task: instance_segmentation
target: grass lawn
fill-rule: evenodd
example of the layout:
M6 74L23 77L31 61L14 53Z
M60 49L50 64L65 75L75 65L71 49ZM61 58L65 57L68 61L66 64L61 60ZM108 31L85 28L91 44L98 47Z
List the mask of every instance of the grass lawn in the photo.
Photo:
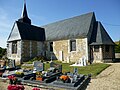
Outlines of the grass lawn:
M73 72L74 70L74 68L78 68L78 73L81 74L85 74L86 75L91 74L92 76L93 77L94 77L104 70L105 69L110 66L110 64L100 63L92 64L87 66L81 67L77 67L69 66L72 64L57 62L59 61L54 61L54 62L62 65L62 71L63 73L71 71L69 72ZM45 63L45 70L47 70L50 66L50 64L49 63ZM27 66L27 68L28 68L28 67ZM32 68L32 67L31 66L31 68Z
M59 61L56 61L54 62L62 65L62 71L63 73L71 71L69 72L73 72L74 70L74 68L78 68L78 73L81 74L85 74L86 75L91 74L92 76L93 77L94 77L100 73L108 67L111 65L109 64L100 63L92 64L87 66L81 67L77 67L69 66L72 64L57 62ZM46 65L45 63L45 70L47 70L50 66L48 62Z

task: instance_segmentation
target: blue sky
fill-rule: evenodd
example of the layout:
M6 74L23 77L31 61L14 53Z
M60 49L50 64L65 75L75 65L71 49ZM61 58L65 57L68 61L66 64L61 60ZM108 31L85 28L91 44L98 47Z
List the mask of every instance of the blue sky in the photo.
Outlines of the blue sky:
M32 20L32 24L35 25L39 26L43 25L57 21L68 18L76 16L90 12L95 12L96 18L99 21L101 21L106 30L113 40L116 41L120 39L120 0L26 0L27 4L27 8L28 14L31 20ZM14 22L20 18L21 16L23 5L23 0L0 0L0 47L6 47L6 42L12 28Z

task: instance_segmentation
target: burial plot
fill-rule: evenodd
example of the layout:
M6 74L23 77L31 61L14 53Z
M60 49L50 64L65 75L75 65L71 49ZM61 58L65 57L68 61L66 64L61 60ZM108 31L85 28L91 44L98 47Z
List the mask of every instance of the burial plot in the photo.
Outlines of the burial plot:
M44 81L42 82L48 83L53 81L56 80L57 77L60 76L60 75L62 71L62 65L61 65L51 62L50 65L50 69L49 67L48 71L42 73L41 77L38 77L37 80Z
M76 67L74 70L74 73L69 73L71 72L64 74L66 75L62 75L58 78L60 79L57 79L57 80L53 82L53 84L58 86L59 88L59 86L67 88L70 87L76 87L81 84L84 80L85 79L85 75L82 75L78 74L78 71Z

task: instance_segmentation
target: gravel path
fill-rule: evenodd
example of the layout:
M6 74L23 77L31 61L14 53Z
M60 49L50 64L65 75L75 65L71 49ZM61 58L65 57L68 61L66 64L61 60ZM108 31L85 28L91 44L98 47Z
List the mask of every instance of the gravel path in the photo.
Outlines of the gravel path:
M111 66L106 69L101 73L94 79L91 79L90 83L88 84L90 85L88 85L86 90L120 90L120 63L112 63Z

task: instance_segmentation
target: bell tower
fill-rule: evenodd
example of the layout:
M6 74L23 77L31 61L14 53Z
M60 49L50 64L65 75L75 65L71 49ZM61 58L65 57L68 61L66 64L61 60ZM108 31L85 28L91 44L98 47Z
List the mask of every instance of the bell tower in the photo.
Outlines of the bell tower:
M20 22L27 23L27 24L31 24L31 21L28 16L27 11L26 4L26 0L24 0L23 10L22 11L21 18L17 20Z

